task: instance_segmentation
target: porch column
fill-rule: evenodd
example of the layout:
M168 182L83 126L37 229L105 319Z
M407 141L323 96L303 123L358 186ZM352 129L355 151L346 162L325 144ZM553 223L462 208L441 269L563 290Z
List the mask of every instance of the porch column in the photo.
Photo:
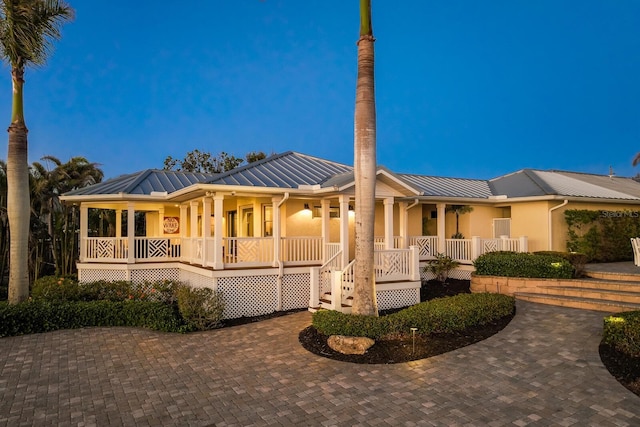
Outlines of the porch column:
M179 209L180 209L179 227L180 239L181 250L180 251L180 259L183 261L189 261L185 256L186 254L190 254L190 251L193 246L190 241L187 240L187 229L186 225L188 216L187 215L188 205L180 205ZM184 250L186 245L190 245L189 247L189 251Z
M224 232L223 227L223 205L224 195L220 194L216 194L213 199L214 201L214 261L213 268L217 270L224 269L223 252L224 252L223 243L223 236Z
M445 242L446 237L445 235L446 231L445 226L446 204L442 203L436 204L437 210L437 226L438 248L438 253L446 253L446 240Z
M127 263L135 263L135 211L133 203L127 203L127 240L128 256Z
M87 255L87 251L88 225L88 207L82 203L80 206L80 258L80 262L85 262Z
M273 197L272 199L273 209L272 207L273 213L273 261L272 266L277 268L280 264L281 258L280 250L281 230L281 211L280 213L281 204L285 201L281 198L277 197Z
M384 206L384 236L385 240L384 245L385 250L394 249L394 235L393 231L394 227L393 214L394 199L390 197L391 198L385 198L383 202Z
M349 261L349 197L345 195L339 195L340 213L340 249L342 252L341 263L341 267L344 268L348 265Z
M122 210L120 209L116 209L115 212L115 222L116 220L115 229L115 233L116 233L115 237L120 238L122 237Z
M164 206L160 208L159 207L158 216L158 233L159 237L164 237L164 215L165 211Z
M201 255L198 250L200 246L198 243L198 232L197 225L198 211L199 201L190 201L190 216L191 222L190 226L191 248L190 258L189 262L192 263L197 259L201 257Z
M407 206L409 205L405 202L399 202L399 232L401 240L401 245L399 249L408 249L408 211Z
M201 233L203 242L202 245L202 266L207 266L207 261L211 254L208 253L208 241L211 234L210 226L211 210L211 198L206 196L202 198L203 208L201 227Z
M327 249L327 244L330 243L330 200L322 199L321 202L321 223L322 245L322 249L323 263L328 262L329 255Z

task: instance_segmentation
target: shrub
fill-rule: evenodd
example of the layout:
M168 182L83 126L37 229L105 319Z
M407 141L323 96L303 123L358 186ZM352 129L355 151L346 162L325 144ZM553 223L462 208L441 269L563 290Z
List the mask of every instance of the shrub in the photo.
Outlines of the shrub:
M427 261L427 265L423 268L425 272L430 272L435 275L436 279L437 280L444 283L447 279L450 271L458 267L461 264L449 256L445 254L437 253L435 259Z
M189 286L183 285L177 287L176 292L177 300L179 311L186 322L191 325L197 330L201 330L212 329L221 326L222 317L225 305L221 293L208 288L193 288Z
M32 286L31 295L32 298L38 300L45 300L51 302L76 301L80 299L80 289L77 280L67 277L49 276L45 276L35 280Z
M560 256L554 255L537 255L526 253L504 252L492 252L481 255L474 261L475 275L484 275L514 277L543 278L573 278L573 267L568 261Z
M559 256L565 259L571 263L574 269L573 277L582 277L584 274L584 267L588 261L588 257L584 254L576 252L545 251L537 251L532 254L537 255L550 255Z
M175 309L163 303L142 301L113 302L109 301L96 301L52 302L41 300L34 300L12 305L5 303L0 303L0 337L45 332L62 329L69 329L93 326L124 326L143 327L155 330L170 332L186 332L191 330L191 326L185 324Z
M602 342L632 357L640 357L640 311L634 311L630 312L626 312L604 317L603 337Z
M418 328L417 333L425 336L437 333L450 333L464 330L471 326L486 324L513 313L515 309L515 298L506 295L483 293L475 294L461 294L451 297L441 298L421 303L395 313L383 317L351 315L333 311L319 311L313 314L312 321L313 326L321 333L325 335L335 335L362 336L374 339L409 334L412 328Z

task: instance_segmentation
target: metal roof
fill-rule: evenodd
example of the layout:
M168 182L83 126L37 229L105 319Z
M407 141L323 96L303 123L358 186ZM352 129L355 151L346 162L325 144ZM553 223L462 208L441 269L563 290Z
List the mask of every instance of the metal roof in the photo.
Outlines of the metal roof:
M473 198L487 198L493 195L487 181L486 180L468 179L427 176L411 174L396 174L402 179L421 191L423 196L446 197Z
M74 190L65 194L65 196L91 195L126 194L149 195L153 192L161 192L171 193L199 182L203 182L211 178L216 175L203 173L149 169L135 173L121 176L90 186Z
M606 176L557 171L545 171L526 169L514 173L493 179L489 181L492 190L495 195L505 195L510 198L553 195L571 197L631 200L640 199L640 183L628 178L612 178Z
M281 154L277 154L258 161L216 176L208 181L207 184L230 185L236 185L258 187L291 188L297 188L301 185L320 185L335 175L351 171L351 167L346 165L290 151Z

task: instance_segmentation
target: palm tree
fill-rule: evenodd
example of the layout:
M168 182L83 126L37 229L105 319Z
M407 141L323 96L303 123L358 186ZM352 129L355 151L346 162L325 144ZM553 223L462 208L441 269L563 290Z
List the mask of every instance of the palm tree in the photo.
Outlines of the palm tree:
M17 303L26 299L29 292L28 263L28 245L30 210L27 128L24 120L23 97L24 73L27 66L43 65L52 48L52 41L61 38L60 27L66 21L73 19L74 10L62 0L1 0L0 5L0 46L2 57L10 66L13 87L11 121L8 131L9 135L7 163L7 180L8 184L7 207L10 232L10 258L9 303Z
M636 154L632 162L633 167L634 166L638 166L636 165L640 164L640 152Z
M456 218L456 233L451 238L458 239L463 239L464 237L459 231L459 216L473 211L473 207L466 205L452 205L446 208L446 212L454 213Z
M376 175L376 122L374 72L374 41L371 16L371 0L360 0L360 37L358 43L358 62L354 126L354 160L356 213L355 226L354 298L352 312L358 315L378 315L375 286L375 279L373 266L374 256L375 187Z

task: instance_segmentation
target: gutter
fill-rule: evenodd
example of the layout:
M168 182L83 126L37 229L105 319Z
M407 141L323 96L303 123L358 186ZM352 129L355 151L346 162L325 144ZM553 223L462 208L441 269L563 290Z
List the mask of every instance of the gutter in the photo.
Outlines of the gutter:
M277 246L274 251L275 263L278 269L277 282L277 307L278 311L282 311L282 281L284 274L284 268L283 263L280 258L279 252L280 246L280 240L276 244ZM285 192L283 198L278 203L276 208L279 210L282 205L287 201L290 195L290 192ZM280 214L278 215L279 222L281 220ZM280 236L281 238L281 234L279 231ZM277 226L280 228L280 225Z
M552 230L552 212L562 207L566 206L569 202L569 200L565 199L562 204L561 204L549 209L548 214L548 250L552 251L552 239L553 235Z

